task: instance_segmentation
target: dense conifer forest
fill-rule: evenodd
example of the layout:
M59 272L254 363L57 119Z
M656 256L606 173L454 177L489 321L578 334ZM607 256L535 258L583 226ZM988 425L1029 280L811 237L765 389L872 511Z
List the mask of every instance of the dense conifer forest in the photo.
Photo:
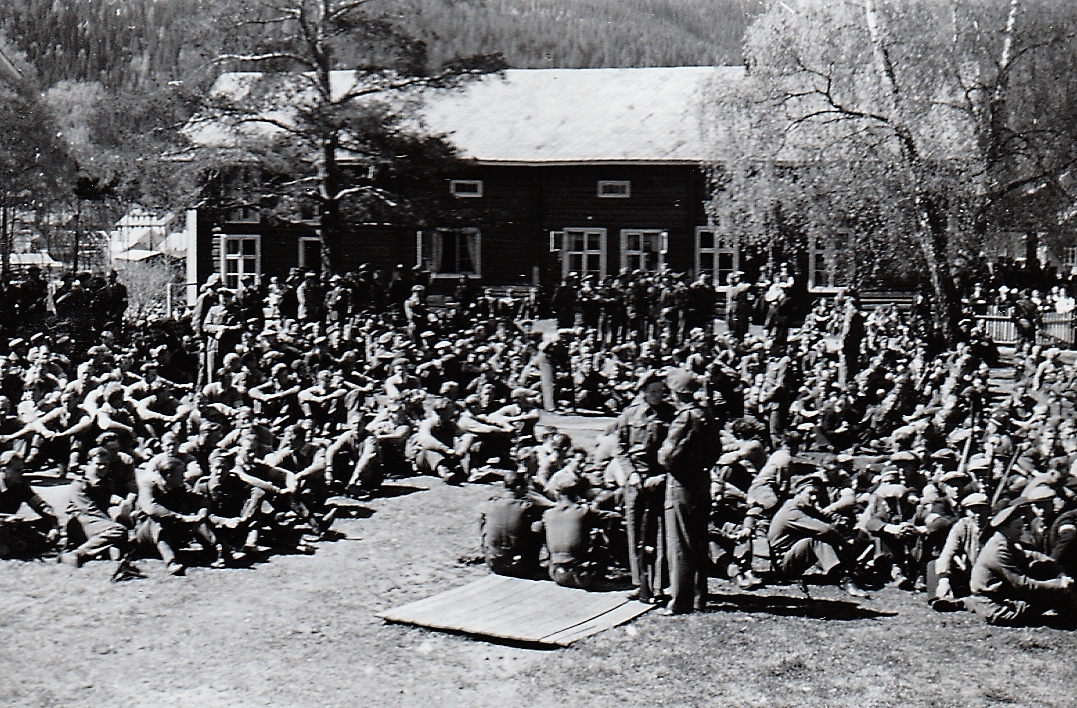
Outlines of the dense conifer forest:
M431 63L476 53L501 53L512 67L572 67L661 66L740 63L743 29L762 8L762 0L406 0L377 0L387 12L402 18L407 29L426 42ZM47 86L63 80L98 81L108 88L135 87L147 81L176 78L206 63L202 47L209 43L207 14L212 0L0 0L0 29L37 70L41 83Z

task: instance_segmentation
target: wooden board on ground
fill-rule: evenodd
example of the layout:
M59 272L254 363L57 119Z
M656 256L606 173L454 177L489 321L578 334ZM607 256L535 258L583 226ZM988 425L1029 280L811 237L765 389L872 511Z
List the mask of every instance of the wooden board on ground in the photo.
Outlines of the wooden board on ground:
M625 599L625 592L591 592L561 587L552 582L527 580L491 575L467 585L378 614L384 620L476 635L558 646L567 646L577 640L630 621L650 609L650 605Z

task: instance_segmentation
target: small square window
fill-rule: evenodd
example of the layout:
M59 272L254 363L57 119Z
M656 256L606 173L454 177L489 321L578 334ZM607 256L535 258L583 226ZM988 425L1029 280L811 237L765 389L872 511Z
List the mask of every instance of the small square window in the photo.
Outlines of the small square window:
M460 198L479 198L483 196L483 190L484 186L482 180L450 180L450 191L453 196Z
M631 182L626 180L600 180L598 183L598 189L597 194L599 198L629 198L631 195Z

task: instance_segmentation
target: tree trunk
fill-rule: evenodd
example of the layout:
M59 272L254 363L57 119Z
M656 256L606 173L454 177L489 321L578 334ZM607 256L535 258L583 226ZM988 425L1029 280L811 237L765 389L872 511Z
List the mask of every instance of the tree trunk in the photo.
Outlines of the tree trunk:
M79 266L79 256L81 224L82 198L79 198L77 203L76 220L76 225L74 237L74 244L72 260L73 264L73 273L77 275Z
M5 205L0 208L0 275L2 275L3 281L6 285L10 267L10 244L8 233L9 229L8 220L8 207Z
M919 223L917 237L924 255L934 297L932 310L935 329L946 342L951 345L957 340L959 313L954 285L948 266L948 238L946 216L934 201L927 197L917 194L916 201Z
M343 231L340 212L340 201L337 197L342 188L343 178L337 158L337 138L334 133L323 141L324 173L322 183L323 188L320 218L322 244L327 263L328 274L336 274L343 271L342 232Z

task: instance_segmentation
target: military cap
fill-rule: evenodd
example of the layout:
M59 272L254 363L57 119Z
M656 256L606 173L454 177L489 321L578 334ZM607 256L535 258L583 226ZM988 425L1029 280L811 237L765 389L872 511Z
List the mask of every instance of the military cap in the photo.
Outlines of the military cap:
M970 479L970 475L967 472L959 470L953 470L945 473L939 478L941 482L951 483L962 479L966 480Z
M811 473L799 478L794 485L794 490L798 492L811 487L818 489L826 489L828 481L825 477L817 473Z
M877 495L884 498L900 498L905 496L910 491L909 488L901 484L891 483L882 483L876 491Z
M892 462L912 462L914 463L919 462L919 458L914 452L907 450L902 450L891 455L890 460Z
M1057 496L1054 490L1049 486L1045 484L1028 485L1021 496L1031 502L1040 502L1052 499Z
M987 495L979 492L970 494L961 500L961 505L966 508L969 508L977 506L989 506L989 500Z

